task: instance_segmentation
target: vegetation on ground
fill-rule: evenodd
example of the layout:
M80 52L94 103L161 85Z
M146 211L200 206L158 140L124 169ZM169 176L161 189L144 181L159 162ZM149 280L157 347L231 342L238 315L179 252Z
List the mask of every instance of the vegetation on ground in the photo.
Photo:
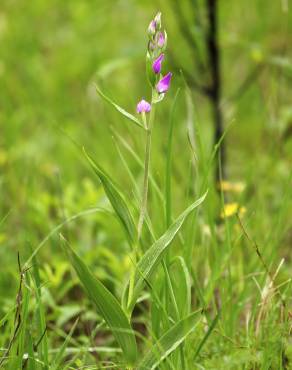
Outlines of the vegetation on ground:
M74 369L292 369L291 317L292 169L292 120L291 97L292 59L290 47L292 36L291 5L288 0L266 1L173 0L147 1L128 0L58 1L30 0L2 0L0 12L0 200L0 368L9 370Z

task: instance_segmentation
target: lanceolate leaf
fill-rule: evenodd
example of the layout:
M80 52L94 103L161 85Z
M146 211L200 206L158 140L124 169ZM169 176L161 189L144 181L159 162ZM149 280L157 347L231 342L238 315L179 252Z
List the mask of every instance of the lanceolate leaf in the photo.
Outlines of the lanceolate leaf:
M165 196L166 224L168 228L171 224L171 220L172 218L171 211L171 178L172 158L172 154L174 126L175 121L174 116L177 101L180 90L181 89L178 89L175 96L171 111L170 118L167 147L166 165L165 184Z
M116 299L108 290L92 273L80 258L66 242L65 248L70 261L78 276L87 294L95 304L101 317L103 318L111 330L122 350L126 361L131 364L135 363L137 356L137 348L135 336L127 317L126 316L119 303Z
M161 237L154 243L142 257L138 263L136 267L136 273L135 277L133 293L128 306L128 310L131 312L140 293L144 286L145 280L147 281L151 276L160 262L162 258L164 253L182 226L185 220L189 214L203 202L207 194L207 192L195 202L191 205L181 214Z
M136 370L152 370L157 368L161 362L169 356L185 339L190 333L194 330L199 318L199 312L195 312L183 319L178 322L161 337L153 346L138 365Z
M177 275L172 275L171 271L170 274L173 278L172 279L174 287L175 295L178 307L179 313L181 318L185 317L190 314L191 310L191 281L189 272L185 261L183 257L177 256L173 261L177 270Z
M109 103L118 111L125 117L134 123L141 128L145 129L144 128L143 124L133 115L128 112L124 109L114 102L108 97L103 93L97 85L95 85L97 92L103 99Z
M86 152L84 148L83 150L88 161L95 173L99 178L103 186L105 192L109 200L121 223L126 232L129 239L132 243L136 237L136 228L131 214L128 208L125 200L121 192L116 186L108 174L98 165L94 161Z

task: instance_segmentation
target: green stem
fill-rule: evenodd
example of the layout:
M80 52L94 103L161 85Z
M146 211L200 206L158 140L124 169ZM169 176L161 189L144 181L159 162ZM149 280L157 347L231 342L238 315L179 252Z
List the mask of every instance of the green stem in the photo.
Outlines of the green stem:
M140 240L146 213L147 213L147 202L148 194L149 172L150 165L151 149L151 140L152 128L154 120L155 112L155 104L153 104L153 97L154 93L152 91L151 110L149 120L149 122L146 129L147 136L146 137L145 160L144 168L144 172L143 189L141 206L139 219L138 224L138 241Z
M137 239L135 242L134 247L133 270L132 268L129 285L128 302L128 306L130 302L133 294L135 276L135 272L136 264L138 260L138 246L141 236L144 222L147 211L148 186L149 180L149 172L151 152L151 140L152 128L154 120L155 112L155 104L153 104L155 90L152 90L151 109L149 119L149 123L147 123L146 116L142 115L143 122L146 132L146 138L145 159L144 170L143 189L141 205L140 213L137 230Z

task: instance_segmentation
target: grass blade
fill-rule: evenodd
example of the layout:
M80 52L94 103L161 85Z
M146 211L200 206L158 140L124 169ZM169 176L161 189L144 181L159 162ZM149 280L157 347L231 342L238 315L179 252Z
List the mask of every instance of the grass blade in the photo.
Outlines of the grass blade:
M87 294L95 304L100 314L110 328L121 348L128 363L133 363L136 361L137 353L137 347L134 333L126 316L119 303L113 295L108 290L92 273L77 254L74 251L66 241L65 249L72 265L76 272Z
M136 370L153 370L177 348L195 328L195 327L198 322L199 312L195 312L183 319L178 322L161 337L153 346L138 365Z
M167 230L150 248L142 257L138 263L136 269L136 273L133 292L131 299L128 305L128 310L131 312L140 293L144 286L145 280L147 281L151 276L160 262L162 258L164 253L182 226L185 220L189 214L203 202L207 194L207 191L205 194L187 208L174 222Z
M38 350L38 354L39 358L44 364L47 369L49 365L48 354L48 341L46 329L46 323L45 310L44 305L42 299L42 292L38 261L35 255L32 260L33 263L32 274L35 286L36 307L36 311L37 329L38 338L42 338L37 350ZM33 253L31 246L30 247L30 248Z
M103 93L97 85L95 85L97 93L106 101L110 104L119 112L125 117L135 124L139 127L144 129L144 127L142 123L133 115L128 112L124 109L114 102L108 97Z
M59 370L62 363L62 359L66 350L68 344L73 334L77 324L79 320L79 318L77 318L77 319L74 323L60 348L57 353L53 361L51 366L51 370Z
M171 212L171 178L172 156L172 147L173 139L174 125L175 121L174 118L174 114L178 96L180 91L180 89L178 89L175 96L171 111L170 117L170 121L168 137L167 148L166 164L165 185L165 205L166 221L166 225L168 228L171 224L172 217Z
M195 353L193 360L195 360L199 354L207 340L216 326L219 318L220 317L220 313L218 313L212 322L203 338L199 344L199 345Z
M180 317L181 318L185 317L190 314L191 310L191 280L189 272L185 261L183 257L177 255L173 261L177 268L177 274L171 274L174 288L176 293L175 295L178 306L178 309Z
M28 353L28 357L26 366L27 370L37 370L36 360L35 358L34 347L32 338L32 334L30 332L27 339Z
M136 228L131 214L128 208L125 200L121 192L113 182L109 175L98 165L94 161L86 152L84 148L83 150L85 155L90 165L95 173L99 178L103 186L105 192L125 231L131 243L131 245L136 238Z
M144 162L134 150L121 135L118 134L116 130L112 127L111 126L111 130L113 134L131 156L141 169L145 168L144 167ZM159 199L163 204L164 201L164 197L162 192L161 191L159 186L154 177L153 177L150 172L149 177L149 181L153 189L156 193Z

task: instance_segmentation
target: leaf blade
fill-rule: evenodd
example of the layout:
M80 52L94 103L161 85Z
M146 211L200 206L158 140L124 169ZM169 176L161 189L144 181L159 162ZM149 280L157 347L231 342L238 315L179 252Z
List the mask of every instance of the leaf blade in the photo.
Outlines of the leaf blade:
M136 238L136 228L134 223L133 218L129 210L125 200L122 194L115 184L111 178L92 158L83 148L83 152L91 167L100 180L103 186L105 192L112 206L120 221L128 237L130 242L133 243Z
M198 322L199 311L197 311L183 319L178 322L164 334L162 336L152 347L146 354L137 366L137 370L153 370L177 348L195 328L195 326Z
M165 251L172 241L177 233L180 229L188 215L203 202L207 194L207 192L192 204L183 212L180 215L167 230L147 251L142 257L138 263L136 269L136 273L133 292L131 299L128 305L128 310L131 312L134 306L140 292L143 288L144 284L151 276L154 271L161 260Z
M175 96L174 101L171 108L169 128L168 135L167 149L166 162L165 185L165 204L166 224L168 228L171 224L171 220L172 218L171 211L172 206L171 199L172 192L171 183L171 179L172 157L173 143L174 123L175 125L174 115L177 102L180 91L180 89L178 89Z
M176 300L178 305L178 309L180 317L181 318L185 317L191 313L191 280L187 265L183 257L181 256L176 256L171 264L176 266L179 275L171 274L174 287Z
M212 332L215 328L217 324L220 317L220 312L219 312L212 321L206 333L201 341L198 346L194 356L193 359L193 361L195 361L203 347L208 339Z
M140 128L141 128L145 129L143 125L135 116L131 114L114 102L107 96L103 93L97 85L95 85L96 90L99 95L106 101L110 104L120 113L126 118L135 124Z
M65 250L69 259L81 282L87 294L95 304L99 313L103 318L109 327L120 346L124 354L125 359L131 364L135 362L137 357L137 346L135 336L127 317L116 298L108 290L92 273L67 242L66 243Z

